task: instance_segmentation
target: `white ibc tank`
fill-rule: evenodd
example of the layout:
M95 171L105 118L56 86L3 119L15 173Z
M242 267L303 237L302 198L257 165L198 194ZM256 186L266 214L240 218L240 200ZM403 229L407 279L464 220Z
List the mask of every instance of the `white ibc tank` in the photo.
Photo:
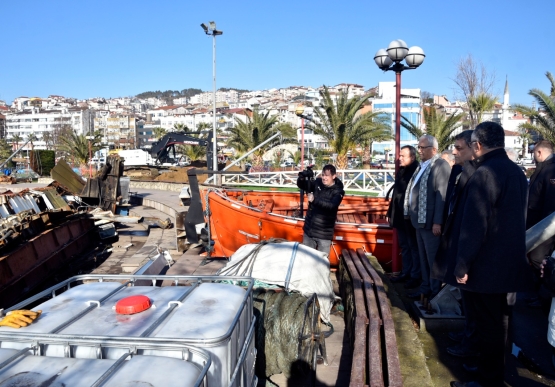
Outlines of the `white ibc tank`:
M28 353L0 369L0 385L15 386L39 386L46 385L54 387L68 386L81 387L90 387L117 362L112 359L81 359L58 357L34 356ZM176 359L151 356L134 356L124 362L110 374L103 387L128 386L148 386L157 387L180 386L186 387L199 385L202 379L201 369L191 363ZM0 349L0 364L15 355L18 351L11 349Z
M97 282L76 286L34 308L43 311L41 317L34 323L18 332L24 335L35 334L53 334L61 339L57 342L51 342L42 346L43 355L54 357L68 356L84 359L98 358L100 352L103 359L117 359L129 350L124 346L110 346L72 345L70 350L62 338L67 337L92 338L107 343L111 341L152 342L155 346L137 351L140 355L172 357L181 359L184 352L178 349L158 348L157 344L167 343L188 345L205 350L210 354L212 364L208 372L208 386L228 386L239 364L241 371L240 379L250 383L233 383L232 386L249 386L254 379L254 363L255 359L252 293L239 286L221 283L201 282L192 286L172 286L164 287L142 286L125 286L117 282ZM116 313L116 303L121 299L142 294L150 299L151 307L139 313L126 315ZM0 347L20 349L28 345L20 340L4 340L0 338ZM189 358L194 364L199 363L203 360L193 353ZM14 329L0 327L0 335L7 333L14 334Z

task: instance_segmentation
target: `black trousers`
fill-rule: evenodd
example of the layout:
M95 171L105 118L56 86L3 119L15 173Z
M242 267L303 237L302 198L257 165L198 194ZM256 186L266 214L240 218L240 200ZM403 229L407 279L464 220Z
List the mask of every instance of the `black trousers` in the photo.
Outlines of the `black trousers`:
M480 355L478 364L479 378L479 382L486 386L490 387L504 386L504 377L505 347L508 333L509 319L513 306L508 304L507 293L502 293L490 294L465 291L466 306L471 310L476 323L476 331L478 348Z

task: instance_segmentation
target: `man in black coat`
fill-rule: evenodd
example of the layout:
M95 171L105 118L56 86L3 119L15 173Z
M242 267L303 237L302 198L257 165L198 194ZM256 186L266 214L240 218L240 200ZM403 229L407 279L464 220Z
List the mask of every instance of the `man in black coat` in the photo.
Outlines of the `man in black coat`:
M306 171L300 172L297 182L297 186L307 192L309 204L303 228L304 233L303 238L303 244L320 251L329 254L334 232L334 228L337 216L339 206L345 193L343 189L343 183L336 176L336 168L329 164L324 166L321 176L315 180L307 179Z
M408 219L405 219L403 211L405 192L409 182L419 164L416 158L416 149L412 146L403 146L400 151L399 158L400 167L395 179L391 201L388 210L387 215L390 226L396 229L402 256L402 271L399 276L390 278L392 282L408 281L405 285L406 288L414 288L420 284L421 279L420 263L418 253L418 246L416 238L416 231Z
M453 260L457 252L453 250L452 242L453 222L455 212L465 210L458 206L460 195L464 188L466 183L474 170L473 165L467 162L473 159L473 153L471 143L472 130L465 130L454 137L454 144L453 153L456 163L452 169L447 188L446 195L446 202L444 208L444 227L442 231L441 243L434 264L432 272L432 277L445 282L445 277L449 258ZM447 352L452 355L461 357L476 356L478 353L476 349L476 325L475 318L472 314L472 309L468 307L465 296L466 291L461 289L461 300L463 308L465 320L465 326L463 332L450 332L449 337L461 343L453 346L447 347Z
M530 178L526 226L529 229L555 211L555 158L553 155L553 146L548 140L543 140L534 145L534 156L536 163L536 169ZM533 266L539 274L540 266L545 257L551 255L555 246L555 237L548 240L529 253L529 258Z
M477 126L472 135L473 153L475 160L471 162L476 171L468 170L468 179L460 195L459 211L454 212L451 239L451 250L456 258L449 260L445 278L446 282L467 291L467 303L475 315L480 354L478 366L478 373L481 384L470 384L477 386L504 386L504 351L510 311L507 293L531 290L533 283L533 276L526 258L525 235L525 217L527 197L527 181L518 166L509 159L504 149L504 130L499 124L492 122L483 122ZM451 382L451 386L466 386L463 382Z

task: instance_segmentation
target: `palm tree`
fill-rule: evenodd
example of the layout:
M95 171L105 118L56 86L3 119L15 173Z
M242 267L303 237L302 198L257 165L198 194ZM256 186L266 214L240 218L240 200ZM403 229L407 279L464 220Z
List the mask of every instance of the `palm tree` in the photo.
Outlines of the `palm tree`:
M417 138L420 138L422 135L427 134L434 136L438 142L438 152L441 152L454 142L454 136L453 134L462 124L461 120L465 113L447 115L441 112L438 112L434 107L427 107L423 109L424 120L426 127L425 131L411 122L403 116L401 116L402 120L401 125L410 133Z
M263 114L256 110L252 112L252 117L247 115L245 121L237 118L235 127L229 129L230 136L227 142L228 146L233 147L241 152L249 151L258 146L272 136L279 130L282 134L282 143L292 142L296 142L296 130L288 123L278 123L278 116L269 116L269 111ZM279 140L275 140L256 150L253 154L253 162L254 166L262 166L263 162L262 157L266 150L271 148L279 143Z
M173 125L173 129L178 132L187 132L190 130L187 125L186 125L183 123L176 123Z
M546 75L551 84L550 95L547 94L538 89L531 89L528 93L530 96L534 97L537 102L542 113L534 108L518 104L512 106L512 109L530 118L531 122L518 125L520 129L527 133L534 131L541 135L545 139L555 145L555 80L550 72L547 72Z
M75 130L68 135L60 138L59 150L66 152L81 164L86 164L89 160L89 141L85 135L86 134L78 134ZM91 153L94 153L102 148L101 144L102 136L98 131L94 133L94 138L91 142Z
M156 140L160 140L167 132L166 129L165 129L161 127L157 127L153 129L153 134L156 139Z
M27 136L27 140L30 142L31 148L31 150L34 150L34 142L38 140L40 140L39 139L35 133L31 133Z
M493 110L497 99L497 97L483 92L474 97L469 97L468 104L469 102L469 109L474 112L471 119L471 127L473 128L482 122L482 117L485 112Z
M16 133L16 134L13 135L11 139L12 147L14 143L15 145L15 149L13 150L17 150L19 147L19 143L22 142L23 138L22 136Z
M196 130L200 132L202 131L211 130L213 125L209 123L205 122L201 122L197 124L197 126Z
M336 161L338 169L346 169L348 162L347 153L353 150L360 144L366 143L379 139L385 139L391 137L391 129L387 121L387 117L380 112L372 112L361 114L359 111L371 95L348 97L348 90L342 91L334 104L328 89L325 85L324 90L320 90L320 94L323 99L321 106L314 108L315 119L307 126L316 134L320 135L326 139L333 150L337 155Z
M189 158L192 161L205 159L206 155L206 147L194 145L179 145L178 147L179 151ZM208 136L200 131L201 130L192 131L187 127L185 127L192 137L205 138ZM174 127L175 129L175 124Z

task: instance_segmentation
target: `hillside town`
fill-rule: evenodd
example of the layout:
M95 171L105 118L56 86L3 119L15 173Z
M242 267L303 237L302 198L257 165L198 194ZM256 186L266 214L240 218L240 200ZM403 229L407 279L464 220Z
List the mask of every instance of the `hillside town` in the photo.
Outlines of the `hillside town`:
M11 104L0 100L0 137L11 143L24 144L32 133L35 137L32 145L28 143L22 149L53 149L57 132L67 128L79 135L88 135L96 132L100 133L102 146L108 149L150 149L152 143L157 141L155 128L162 128L165 132L178 131L194 131L213 127L213 92L203 92L192 96L170 99L129 97L107 98L100 97L83 100L57 95L45 97L17 97ZM300 104L306 107L305 114L311 115L314 107L322 105L322 87L292 86L287 88L239 92L233 89L220 90L215 93L216 120L218 133L218 151L228 156L235 156L235 149L226 145L226 138L229 131L254 111L271 116L277 116L277 123L289 123L297 132L297 149L301 149L303 140L305 153L314 150L329 150L329 140L306 128L302 134L303 119L294 113ZM406 120L415 126L425 129L423 109L433 109L445 115L465 114L468 110L467 102L451 101L445 96L432 95L419 89L401 89L401 113ZM381 112L391 124L392 134L395 126L395 82L379 82L378 86L367 88L358 84L343 83L327 88L330 96L335 99L341 93L347 93L348 98L370 95L360 113ZM519 126L530 119L511 109L509 83L507 79L502 100L495 102L492 109L483 113L482 119L500 123L506 131L506 146L517 150L521 158L526 156L526 139L520 133ZM392 137L383 141L373 141L371 152L379 158L391 158L395 143ZM418 139L402 127L401 134L401 145L415 145ZM464 121L453 135L465 129Z

